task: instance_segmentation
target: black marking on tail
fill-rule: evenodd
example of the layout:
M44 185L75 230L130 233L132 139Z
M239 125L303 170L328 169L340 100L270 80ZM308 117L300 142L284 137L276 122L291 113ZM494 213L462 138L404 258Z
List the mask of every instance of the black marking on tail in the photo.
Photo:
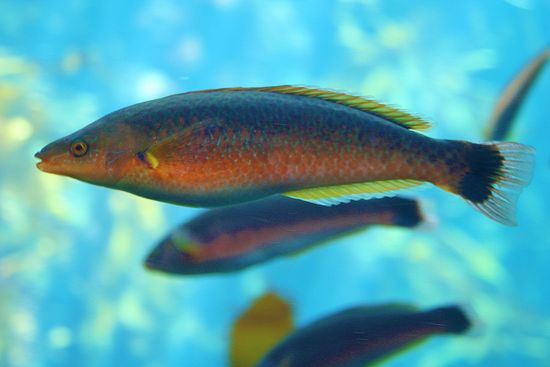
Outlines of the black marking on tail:
M504 158L500 152L494 147L490 145L484 145L472 144L470 150L469 154L467 154L466 162L469 172L463 178L459 184L459 194L474 204L482 203L489 199L491 195L491 187L502 177L501 169L503 166Z
M529 184L532 174L534 163L534 149L521 144L510 142L478 144L465 143L465 153L466 172L459 183L456 191L475 207L490 218L506 225L515 225L516 208L517 200L522 189Z

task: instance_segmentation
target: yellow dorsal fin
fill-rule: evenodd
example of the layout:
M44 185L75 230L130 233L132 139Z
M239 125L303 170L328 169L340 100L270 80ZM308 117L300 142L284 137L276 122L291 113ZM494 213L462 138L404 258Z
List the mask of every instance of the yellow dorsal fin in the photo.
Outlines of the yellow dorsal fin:
M419 117L400 110L392 106L380 103L376 101L335 91L300 86L286 85L275 86L244 88L240 87L216 89L191 92L189 93L204 92L227 91L261 91L300 95L321 99L341 104L374 114L389 121L408 129L419 130L425 130L430 128L430 123Z
M293 330L293 316L292 309L289 303L273 292L269 292L254 301L252 305L242 314L236 320L231 331L230 344L230 366L235 367L251 367L256 366L261 359L268 352L283 338Z
M392 196L397 191L421 185L423 181L404 179L398 179L396 180L374 181L370 182L321 187L293 191L284 193L284 195L290 197L322 205L329 206L352 201L377 197Z

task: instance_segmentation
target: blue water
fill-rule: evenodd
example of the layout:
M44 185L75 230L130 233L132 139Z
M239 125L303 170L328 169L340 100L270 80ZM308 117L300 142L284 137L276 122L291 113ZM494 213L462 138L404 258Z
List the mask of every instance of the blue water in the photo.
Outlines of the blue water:
M301 84L326 87L370 96L420 114L435 123L429 136L478 141L491 109L504 85L525 62L550 42L550 4L547 0L427 1L388 0L340 1L129 1L107 2L76 0L72 1L0 0L0 355L0 366L226 366L230 325L255 297L273 289L293 302L298 325L351 305L401 301L427 307L455 301L468 306L478 322L473 336L436 338L387 362L387 366L550 366L550 241L548 234L550 195L548 104L550 96L550 71L546 71L536 83L519 116L514 133L514 140L537 147L537 162L533 182L521 195L518 212L519 227L509 228L485 218L457 197L431 187L417 193L427 210L438 222L434 228L414 231L376 228L295 257L279 260L232 275L180 278L147 272L140 264L147 253L168 231L200 210L163 204L37 171L33 154L45 144L67 134L116 109L137 102L182 91L220 87Z

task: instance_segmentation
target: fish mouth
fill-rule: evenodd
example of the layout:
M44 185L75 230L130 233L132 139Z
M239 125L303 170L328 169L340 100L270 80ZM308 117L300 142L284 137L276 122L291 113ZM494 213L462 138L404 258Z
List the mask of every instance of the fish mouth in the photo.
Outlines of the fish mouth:
M148 269L149 270L155 270L157 266L158 260L157 262L156 255L153 253L152 253L148 255L143 262L144 267Z
M160 273L166 273L163 269L161 265L163 264L160 260L160 254L157 253L158 249L154 249L143 261L143 264L144 268L148 270L148 271Z
M186 253L181 251L169 241L165 241L160 243L157 247L152 250L143 262L144 267L149 270L158 271L165 273L182 274L188 273L184 271L189 265L186 261Z
M42 171L46 172L45 171L45 164L43 150L42 150L34 154L35 159L36 157L40 161L36 163L36 167Z
M143 262L143 265L149 270L157 270L160 264L161 265L162 264L163 248L163 243L152 250Z

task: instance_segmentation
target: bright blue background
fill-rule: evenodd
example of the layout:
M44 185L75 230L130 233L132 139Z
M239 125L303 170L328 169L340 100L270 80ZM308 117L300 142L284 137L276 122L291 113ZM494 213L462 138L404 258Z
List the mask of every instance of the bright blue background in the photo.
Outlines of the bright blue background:
M145 271L140 263L159 238L199 210L167 205L41 172L35 168L33 154L45 144L82 127L105 114L129 104L182 91L229 86L259 86L291 83L325 87L370 96L419 114L435 122L429 136L480 141L482 129L503 86L523 64L550 42L550 2L545 0L429 1L386 0L310 1L76 1L0 0L0 253L0 366L225 366L228 332L233 319L255 298L267 290L275 290L293 302L300 326L322 315L356 304L401 301L427 306L458 301L474 311L479 324L474 336L437 338L388 362L392 366L542 366L550 360L550 240L548 236L550 194L548 103L550 96L550 71L546 71L536 83L518 119L513 140L537 147L537 163L533 183L523 192L519 205L519 227L509 228L488 220L457 197L431 187L419 192L427 212L438 220L436 228L412 231L377 228L296 257L276 261L235 275L188 278L169 277Z

